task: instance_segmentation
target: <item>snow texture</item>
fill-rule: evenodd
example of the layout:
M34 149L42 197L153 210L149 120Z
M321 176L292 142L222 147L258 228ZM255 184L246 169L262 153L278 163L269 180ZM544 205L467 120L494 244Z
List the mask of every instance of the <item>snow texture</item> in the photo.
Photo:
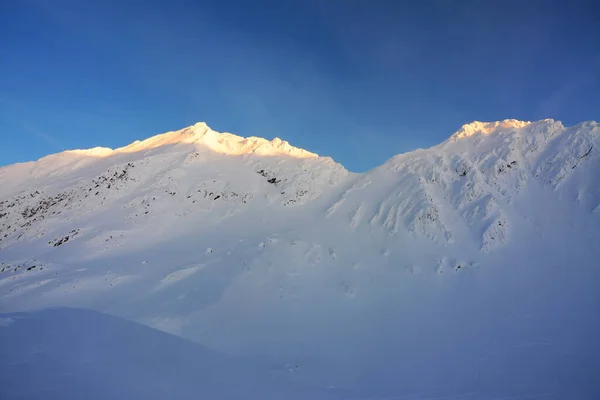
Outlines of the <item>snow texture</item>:
M134 323L93 311L66 308L52 309L25 314L16 313L6 318L10 323L0 324L0 341L4 344L0 349L0 355L3 365L0 381L2 398L71 399L196 399L200 398L221 399L274 399L326 399L325 395L308 391L290 384L286 387L278 382L275 374L256 372L248 363L236 362L192 342Z
M467 124L439 146L398 155L365 174L351 173L331 159L298 149L283 141L248 138L214 132L203 123L153 137L116 150L102 148L61 152L33 162L0 167L0 313L2 398L90 397L93 392L101 398L191 398L204 381L206 398L459 399L596 399L600 394L600 314L596 311L600 300L600 125L589 121L568 128L550 119L534 122L510 120ZM140 339L132 350L97 354L110 332L118 332L113 348L125 350L132 330ZM139 368L129 380L110 371L115 363ZM212 370L206 381L191 378L188 369ZM84 387L67 381L63 373L76 374ZM49 307L75 307L89 310L51 310L32 312ZM170 357L168 372L160 365L158 356ZM111 384L99 389L98 381Z

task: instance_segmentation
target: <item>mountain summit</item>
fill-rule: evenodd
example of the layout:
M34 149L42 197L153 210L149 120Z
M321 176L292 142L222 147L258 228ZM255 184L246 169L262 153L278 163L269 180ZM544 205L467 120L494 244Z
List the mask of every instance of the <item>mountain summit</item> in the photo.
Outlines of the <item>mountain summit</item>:
M597 314L600 248L596 243L600 233L600 124L589 121L570 127L549 119L535 122L509 121L468 123L440 145L395 156L363 175L351 173L338 163L276 139L247 138L213 131L204 123L145 139L115 150L102 148L62 152L33 162L0 167L0 310L13 312L52 306L83 307L105 312L189 339L219 352L249 360L296 383L309 383L340 399L349 391L359 397L363 387L374 388L382 396L430 393L467 398L466 393L483 393L482 399L554 393L556 398L583 398L598 387L600 321Z
M220 133L213 130L204 122L199 122L191 126L180 130L157 135L141 141L137 141L119 149L98 148L86 150L72 150L71 153L102 157L122 153L130 153L153 149L162 146L178 144L193 144L197 146L205 147L217 153L232 155L238 155L255 154L265 156L277 156L286 155L299 158L317 157L316 154L292 146L278 138L269 141L263 138L253 137L244 138L230 133Z
M469 137L476 134L480 134L487 135L501 131L520 129L525 127L531 124L531 122L521 121L513 119L507 119L502 121L488 122L475 121L468 124L463 125L459 131L452 135L451 139L457 139ZM546 120L545 122L554 122L551 120Z

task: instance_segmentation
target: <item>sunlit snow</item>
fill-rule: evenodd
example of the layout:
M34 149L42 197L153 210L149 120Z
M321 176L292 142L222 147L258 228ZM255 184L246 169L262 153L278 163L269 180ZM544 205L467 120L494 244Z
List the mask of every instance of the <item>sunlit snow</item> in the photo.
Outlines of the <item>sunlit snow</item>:
M363 175L351 173L332 160L294 147L286 142L216 133L202 123L113 150L102 148L62 152L33 162L0 167L0 280L1 394L44 399L51 392L62 398L92 395L147 398L157 384L156 397L198 398L198 388L205 383L205 398L455 399L596 399L600 394L600 261L600 125L591 121L568 127L550 119L536 122L507 121L467 124L439 146L398 155ZM98 347L107 341L86 327L88 323L116 336L115 350L137 343L129 352L116 351L100 358ZM140 369L130 379L109 374L111 361ZM165 372L157 357L140 362L146 342L174 366ZM86 386L78 386L60 374L75 373ZM211 375L191 374L187 366L198 371L215 368ZM151 379L149 387L136 393L135 387ZM101 389L98 380L119 386ZM61 342L62 337L81 340L75 344Z

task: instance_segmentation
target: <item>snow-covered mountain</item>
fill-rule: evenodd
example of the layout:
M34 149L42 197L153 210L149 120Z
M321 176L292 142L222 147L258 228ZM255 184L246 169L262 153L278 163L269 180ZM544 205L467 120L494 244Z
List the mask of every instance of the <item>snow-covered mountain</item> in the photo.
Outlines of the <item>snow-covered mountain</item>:
M600 388L595 378L600 372L600 317L596 310L600 302L600 124L591 121L568 127L550 119L536 122L508 121L467 124L438 146L398 155L365 174L351 173L332 160L292 146L286 142L214 132L203 123L136 142L115 150L100 148L62 152L28 163L0 167L0 311L11 312L54 306L73 306L98 310L186 338L230 356L243 357L289 380L319 388L331 396L431 398L595 398Z

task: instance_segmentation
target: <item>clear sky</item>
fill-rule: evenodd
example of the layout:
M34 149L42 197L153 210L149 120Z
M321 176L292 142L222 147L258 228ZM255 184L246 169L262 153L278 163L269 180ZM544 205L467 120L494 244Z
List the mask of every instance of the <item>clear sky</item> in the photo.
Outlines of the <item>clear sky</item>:
M99 146L118 147L149 136L204 121L215 130L232 132L244 136L280 137L295 145L333 158L353 171L363 171L380 164L392 155L440 143L464 123L479 120L556 118L569 125L585 120L600 120L600 1L393 0L208 0L204 1L94 0L0 0L0 165L29 160L67 149Z

